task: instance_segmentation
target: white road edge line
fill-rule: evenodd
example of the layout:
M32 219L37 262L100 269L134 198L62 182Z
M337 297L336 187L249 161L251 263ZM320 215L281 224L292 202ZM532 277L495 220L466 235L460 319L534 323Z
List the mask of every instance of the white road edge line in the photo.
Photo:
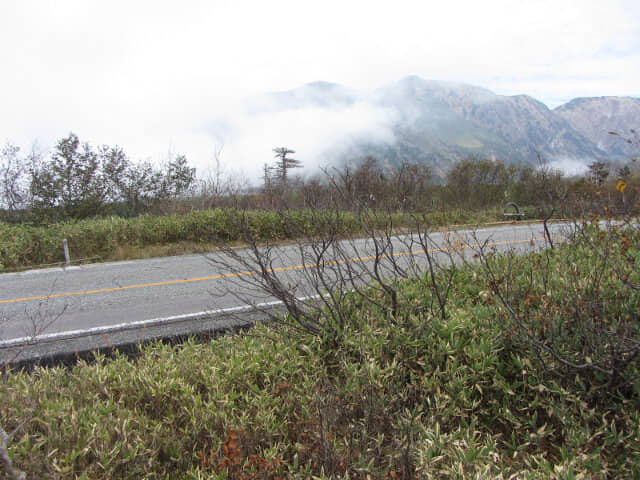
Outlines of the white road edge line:
M4 341L0 341L0 348L8 348L14 346L29 345L79 337L111 333L118 331L122 331L144 327L175 323L205 317L211 317L221 315L250 311L254 310L257 311L269 309L283 304L283 301L276 301L259 303L254 305L245 305L178 315L166 317L162 317L127 323L118 324L81 330L72 330L48 334L37 335L30 337L19 337ZM300 297L296 299L302 301L319 298L319 295L311 295L313 296Z

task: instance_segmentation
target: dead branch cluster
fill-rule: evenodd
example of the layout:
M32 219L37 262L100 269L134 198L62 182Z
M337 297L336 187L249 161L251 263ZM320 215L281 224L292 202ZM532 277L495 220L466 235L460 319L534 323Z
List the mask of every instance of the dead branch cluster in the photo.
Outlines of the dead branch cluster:
M369 208L353 195L341 201L349 201L357 207L355 217L336 209L313 210L311 216L302 217L288 211L280 211L283 220L299 239L295 245L281 246L259 241L251 230L247 215L233 218L248 250L239 250L222 245L220 253L209 255L209 261L229 273L236 271L251 272L255 274L232 277L232 286L224 293L232 295L243 303L256 304L275 298L281 305L293 325L307 332L337 341L352 317L351 309L358 305L367 304L389 318L393 322L400 322L404 314L426 309L432 314L445 318L447 314L447 301L452 285L456 252L451 246L451 236L431 231L425 216L414 214L400 216ZM398 280L420 277L427 284L433 295L427 304L417 305L404 295L398 285ZM336 188L343 196L350 196L350 190L343 188ZM337 178L336 187L345 179ZM355 221L359 224L353 229L351 223ZM350 231L359 231L356 237Z

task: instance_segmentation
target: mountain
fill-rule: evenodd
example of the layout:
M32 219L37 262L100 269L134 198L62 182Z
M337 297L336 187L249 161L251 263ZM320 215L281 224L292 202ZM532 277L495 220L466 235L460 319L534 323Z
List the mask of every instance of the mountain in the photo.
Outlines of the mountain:
M444 174L455 161L471 156L502 159L514 163L536 163L540 160L572 159L587 163L597 159L625 159L638 154L620 139L606 132L613 130L622 134L640 126L640 99L624 97L607 97L575 99L553 110L541 102L527 95L503 96L481 87L459 83L426 80L416 76L409 76L366 95L339 84L324 82L314 82L292 90L267 94L250 100L249 111L262 113L307 109L328 109L343 113L364 103L380 118L372 124L391 130L393 139L382 141L370 130L371 136L363 135L362 129L348 142L341 138L338 145L327 145L327 155L344 162L354 161L370 155L387 164L397 164L403 161L426 163L434 167L436 173Z
M598 148L604 150L610 157L621 158L636 156L640 153L637 148L625 142L621 141L619 137L608 133L615 132L623 136L629 136L631 127L640 130L640 99L636 98L611 96L607 97L578 98L556 108L554 112L569 122L576 130L596 144Z
M423 80L418 77L408 77L395 84L382 88L377 93L378 101L406 112L411 112L411 122L397 123L396 130L404 136L415 137L415 141L437 156L455 156L454 160L470 155L496 157L519 163L536 161L538 155L544 158L566 157L575 158L597 158L606 154L562 117L556 114L542 103L526 95L500 96L486 89L470 85Z

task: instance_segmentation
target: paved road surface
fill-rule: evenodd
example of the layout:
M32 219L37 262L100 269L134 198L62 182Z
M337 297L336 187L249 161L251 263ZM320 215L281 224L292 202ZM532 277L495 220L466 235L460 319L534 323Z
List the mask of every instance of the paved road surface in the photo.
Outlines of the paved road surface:
M242 267L223 268L217 261L219 253L208 256L193 255L86 265L75 267L29 271L0 275L0 363L131 343L156 337L166 337L197 332L232 328L251 323L266 316L240 300L237 279L250 280L253 274ZM500 249L528 249L545 245L542 224L518 224L476 230L474 239L471 231L456 232L459 240L469 245L488 240ZM296 246L279 247L275 265L294 282L301 260ZM252 304L263 303L262 308L273 308L273 300L252 290L248 295ZM347 248L353 248L353 257L363 257L371 249L368 240L362 240ZM558 224L552 226L552 236L563 237L568 227ZM408 257L406 245L399 239L394 253ZM442 234L434 234L435 243L443 245Z

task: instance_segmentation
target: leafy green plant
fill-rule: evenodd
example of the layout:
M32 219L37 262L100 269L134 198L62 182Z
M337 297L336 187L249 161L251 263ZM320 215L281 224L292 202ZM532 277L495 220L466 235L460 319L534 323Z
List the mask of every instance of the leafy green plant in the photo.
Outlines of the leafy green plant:
M524 257L513 254L498 257L482 247L479 252L483 273L488 283L488 288L495 300L496 310L503 319L506 338L516 346L529 354L536 363L547 371L559 375L579 389L592 394L602 391L607 394L619 391L637 392L640 375L640 292L636 287L640 282L640 273L637 268L637 251L640 240L640 232L632 225L610 224L604 228L593 225L586 225L578 229L568 243L555 249Z

